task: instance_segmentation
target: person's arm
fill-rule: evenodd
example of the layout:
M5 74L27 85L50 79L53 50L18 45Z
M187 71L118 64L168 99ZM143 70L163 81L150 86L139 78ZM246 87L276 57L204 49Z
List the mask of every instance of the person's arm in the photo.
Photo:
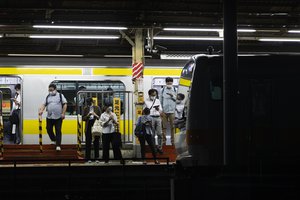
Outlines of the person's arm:
M65 119L65 115L67 108L67 103L65 103L64 105L63 103L62 116L61 114L62 119Z
M45 104L42 104L40 108L39 109L39 115L42 115L44 110L45 110L45 106L46 108Z

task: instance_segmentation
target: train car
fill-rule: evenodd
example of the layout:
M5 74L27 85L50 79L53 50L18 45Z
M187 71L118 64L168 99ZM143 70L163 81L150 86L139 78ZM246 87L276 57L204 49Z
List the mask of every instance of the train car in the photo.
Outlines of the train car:
M300 96L297 91L299 85L300 67L299 69L300 56L276 55L265 55L263 56L238 56L238 84L237 113L237 133L234 139L234 144L233 148L235 164L239 165L283 163L292 163L299 160L300 152L299 144L300 142L300 137L299 133L300 129L299 117L300 107L299 101ZM184 67L181 74L178 92L184 93L187 97L186 102L186 117L185 126L177 131L175 144L178 154L178 162L184 165L201 165L206 166L223 165L224 156L223 141L223 99L222 76L223 56L215 56L197 55L192 57Z
M0 89L3 94L2 105L5 133L4 144L14 143L11 140L11 126L9 123L9 117L12 106L11 98L14 97L15 92L14 87L17 84L21 84L22 109L21 118L21 128L22 144L38 144L38 109L45 100L48 94L48 84L55 83L59 91L66 97L68 104L66 118L63 122L62 131L62 144L77 144L77 126L76 95L80 87L84 86L87 91L105 91L110 87L120 97L124 105L123 106L122 116L120 116L120 130L124 137L124 143L128 143L135 144L135 139L133 134L133 128L135 119L135 115L133 98L128 99L123 95L125 91L133 95L134 86L132 82L132 70L130 66L126 67L111 67L71 66L45 66L41 67L37 65L33 66L20 66L0 67ZM161 88L164 84L165 77L170 76L175 79L175 84L178 84L181 68L173 67L161 67L145 66L144 73L144 96L147 97L148 95L147 91L151 88ZM45 121L46 114L44 112L43 119L43 143L46 144L50 143L50 140L46 134Z

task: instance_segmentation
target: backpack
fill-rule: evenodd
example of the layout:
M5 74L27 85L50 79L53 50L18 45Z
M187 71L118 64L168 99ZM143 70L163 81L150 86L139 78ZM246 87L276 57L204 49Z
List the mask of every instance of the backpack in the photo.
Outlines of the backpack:
M46 98L46 102L45 107L47 107L48 103L48 99L50 95L49 93ZM62 106L63 108L62 96L61 92L60 94L59 92L60 100Z
M147 123L145 124L141 122L141 117L139 117L138 120L136 127L134 131L136 137L140 137L146 134L147 134L147 127L149 127L151 131L152 127L152 124L151 123Z

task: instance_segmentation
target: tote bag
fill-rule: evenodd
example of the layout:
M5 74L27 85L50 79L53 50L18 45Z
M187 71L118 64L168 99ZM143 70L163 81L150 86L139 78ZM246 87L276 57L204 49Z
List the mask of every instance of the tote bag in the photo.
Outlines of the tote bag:
M102 132L102 127L100 121L101 120L95 120L94 124L92 128L91 132L93 136L101 136Z

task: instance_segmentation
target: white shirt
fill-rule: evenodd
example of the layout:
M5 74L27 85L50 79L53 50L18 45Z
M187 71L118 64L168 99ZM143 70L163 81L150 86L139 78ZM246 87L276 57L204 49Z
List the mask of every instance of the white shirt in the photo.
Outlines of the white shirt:
M19 105L16 104L14 100L13 103L12 111L13 110L20 109L21 108L20 103L21 105L21 95L18 93L16 93L15 96L16 101Z
M160 116L160 112L162 111L161 103L160 103L159 99L155 99L154 105L153 102L150 98L149 98L145 100L144 108L146 107L150 109L150 116ZM155 108L155 106L158 106L159 107L159 111L158 112ZM153 106L151 105L153 104ZM152 106L152 109L151 107Z
M175 118L180 119L184 116L181 115L183 115L184 107L184 103L182 102L178 104L176 102L175 114Z
M102 133L105 134L113 133L115 130L114 123L113 125L113 120L110 120L107 124L107 126L104 126L104 123L108 121L111 115L112 115L114 120L117 121L117 117L115 113L111 112L109 115L107 112L103 112L105 113L102 113L100 117L100 121L101 123L103 128L102 129Z

